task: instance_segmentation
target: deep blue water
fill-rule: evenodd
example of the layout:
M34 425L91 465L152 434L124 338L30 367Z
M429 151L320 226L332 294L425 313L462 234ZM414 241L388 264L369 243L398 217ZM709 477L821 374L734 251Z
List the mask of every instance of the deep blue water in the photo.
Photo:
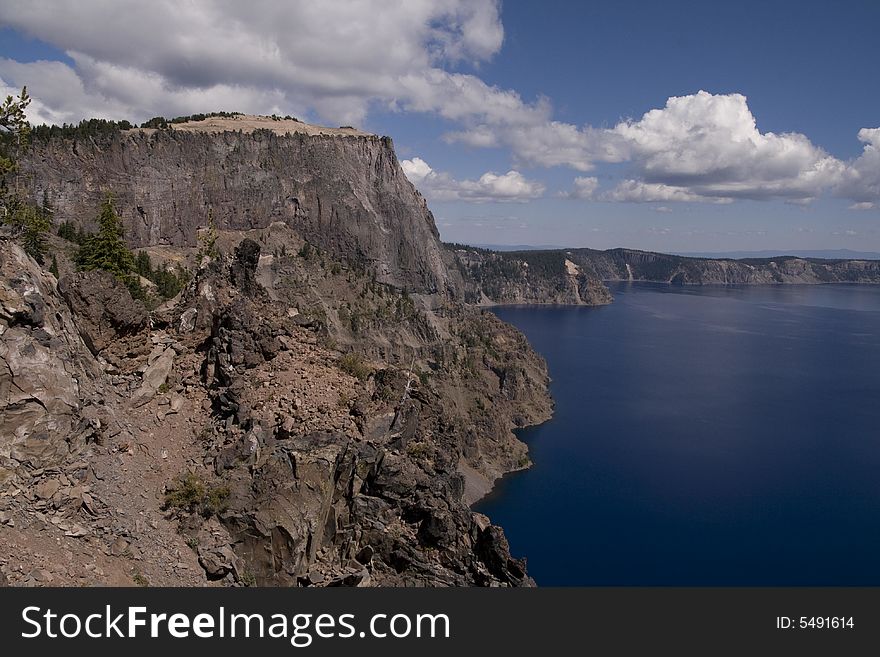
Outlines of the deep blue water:
M622 284L612 287L615 303L604 307L512 307L495 309L498 316L520 328L548 362L556 408L552 421L521 432L536 465L528 471L508 476L476 508L505 528L514 556L527 556L529 571L540 585L880 585L880 286L786 286L687 288L648 284Z

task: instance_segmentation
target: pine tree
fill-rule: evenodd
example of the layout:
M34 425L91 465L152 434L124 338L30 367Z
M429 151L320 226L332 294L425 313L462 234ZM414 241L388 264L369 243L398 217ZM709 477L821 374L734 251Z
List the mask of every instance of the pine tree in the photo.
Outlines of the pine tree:
M112 196L108 195L97 218L98 232L84 240L77 254L77 263L80 269L87 271L98 269L108 271L130 287L137 282L133 274L135 270L135 258L124 242L124 233L122 223L113 206Z
M48 190L44 190L42 200L41 211L44 216L51 221L51 218L54 211L51 205L49 197Z
M30 127L25 111L31 100L25 86L18 98L8 95L4 103L0 104L0 187L0 201L6 206L8 191L8 177L17 170L18 159L20 155L29 145Z
M55 254L53 254L49 270L56 278L59 278L59 270L58 265L57 258Z
M14 224L20 226L21 231L21 242L25 252L40 264L43 264L46 250L46 234L51 227L49 220L41 214L39 210L30 206L22 206L15 213Z

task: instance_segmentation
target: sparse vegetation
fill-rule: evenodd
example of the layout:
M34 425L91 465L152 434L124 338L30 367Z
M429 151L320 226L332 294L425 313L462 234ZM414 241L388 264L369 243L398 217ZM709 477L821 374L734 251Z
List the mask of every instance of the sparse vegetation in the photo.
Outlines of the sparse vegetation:
M369 376L372 372L372 368L364 362L363 358L358 354L352 352L341 356L337 361L338 366L345 372L362 381L366 381Z
M406 445L406 452L412 459L426 459L431 453L431 447L427 442L421 441L412 441Z
M154 117L141 124L140 128L168 129L172 124L176 124L200 121L214 117L229 118L243 114L240 112L232 112L218 111L220 112L199 113L191 115L180 116L168 119L162 116Z
M168 268L164 263L154 268L147 252L141 251L135 257L135 273L156 285L156 292L161 299L169 299L175 297L183 288L190 279L189 271L183 268L173 270Z
M39 263L43 265L47 247L46 242L46 235L52 227L49 217L42 212L40 208L20 202L17 198L9 199L5 207L7 211L4 223L14 228L17 233L21 244L26 253Z
M197 513L205 517L209 517L223 511L226 507L226 502L230 492L226 486L211 486L195 473L188 473L180 479L174 486L167 490L163 508L190 513Z
M132 580L135 584L140 587L149 587L150 584L146 577L139 571L135 571L132 575Z
M86 241L90 235L81 226L77 227L72 221L65 221L58 225L57 234L58 236L70 242L80 245Z
M212 212L208 212L208 227L200 233L198 238L199 246L196 258L199 265L206 259L211 262L219 257L219 251L216 245L218 234Z

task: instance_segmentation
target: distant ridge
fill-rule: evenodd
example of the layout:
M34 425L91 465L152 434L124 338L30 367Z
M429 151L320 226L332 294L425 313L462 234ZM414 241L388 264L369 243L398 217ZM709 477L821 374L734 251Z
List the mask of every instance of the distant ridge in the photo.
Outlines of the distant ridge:
M717 259L764 259L787 256L834 260L880 260L880 252L855 251L847 249L827 250L792 249L787 250L730 251L718 252L653 251L650 253L663 253L685 257ZM568 247L556 245L530 245L524 244L510 245L488 244L474 244L470 246L501 252L534 251L553 251L578 249L582 247Z
M846 249L828 250L815 250L793 249L789 250L734 251L724 252L670 252L680 256L720 259L729 258L734 259L757 258L769 258L785 256L794 256L804 258L812 258L836 260L861 260L865 259L880 260L880 252L865 252Z
M523 244L513 245L485 244L473 244L472 246L479 248L502 252L527 251L561 250L569 248L567 247L556 245L527 245Z

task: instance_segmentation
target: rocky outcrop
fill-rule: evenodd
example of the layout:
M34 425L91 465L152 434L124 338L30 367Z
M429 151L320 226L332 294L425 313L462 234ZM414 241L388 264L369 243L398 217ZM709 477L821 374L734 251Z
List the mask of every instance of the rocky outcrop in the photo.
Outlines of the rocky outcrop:
M484 305L503 304L540 304L594 305L611 302L611 295L601 281L651 281L685 285L809 284L842 282L855 283L880 283L880 260L827 260L783 256L776 258L732 260L687 257L626 249L597 250L583 249L507 252L497 252L460 245L447 245L455 258L464 281L468 301Z
M880 283L880 261L868 260L831 260L800 258L792 256L782 256L775 258L733 260L727 259L694 258L626 249L599 251L587 249L574 249L569 252L571 259L585 267L591 267L603 280L639 280L686 284L771 284L788 283L809 284L838 282L867 283Z
M460 245L447 245L465 281L466 297L469 302L482 305L517 304L601 305L611 302L611 295L591 266L579 264L562 251L539 251L497 252Z
M58 281L58 290L77 319L77 326L83 339L93 354L97 356L119 340L138 334L146 328L148 323L148 314L143 304L133 299L124 285L110 273L102 270L95 270L86 272L78 272Z
M233 124L230 131L134 130L99 139L37 141L21 166L22 175L33 182L34 202L40 203L45 192L52 203L56 222L68 221L91 227L103 197L112 192L131 247L158 245L197 246L197 230L213 221L220 230L248 230L280 221L295 229L302 237L337 259L356 262L374 269L380 281L417 291L444 293L457 287L444 261L433 218L425 202L404 175L398 163L390 139L360 134L279 134L265 129L239 133Z
M84 345L70 312L55 292L55 278L45 272L14 243L3 238L0 242L0 484L25 468L42 468L56 465L69 456L82 450L97 428L95 423L82 415L83 407L96 402L96 382L102 374L93 356Z
M273 276L259 271L262 246L271 247L280 236L278 230L256 231L229 250L229 259L203 269L184 294L169 325L179 327L179 340L205 354L200 373L211 398L214 417L202 460L212 464L212 470L201 474L204 490L223 491L223 508L211 505L212 538L206 548L204 505L179 510L182 531L197 547L208 578L272 585L531 585L523 563L512 558L500 529L478 521L464 500L464 481L458 470L463 459L491 478L528 462L524 448L510 435L511 422L526 423L540 413L547 414L545 371L537 384L530 384L522 361L528 346L513 334L473 325L474 321L501 322L473 311L447 318L457 333L434 334L433 340L471 347L474 355L493 349L492 361L470 361L471 383L451 359L445 371L422 381L388 364L362 362L362 371L334 366L338 357L321 345L329 332L346 339L335 319L301 324L297 314L279 313L278 290L266 291L256 280L280 281L278 273L297 270L302 281L320 279L333 286L335 264L294 255L272 260ZM456 409L449 393L454 385L459 401L475 394L491 395L498 409L490 412L491 398L476 407ZM339 271L336 290L357 289L371 279ZM363 349L382 336L378 331L359 335ZM400 320L417 327L432 322L406 316ZM206 320L197 325L185 320L194 310ZM424 353L432 353L432 344L421 344ZM285 244L296 237L283 231ZM495 364L483 375L483 362ZM515 421L508 410L519 407ZM495 382L487 388L485 375Z

